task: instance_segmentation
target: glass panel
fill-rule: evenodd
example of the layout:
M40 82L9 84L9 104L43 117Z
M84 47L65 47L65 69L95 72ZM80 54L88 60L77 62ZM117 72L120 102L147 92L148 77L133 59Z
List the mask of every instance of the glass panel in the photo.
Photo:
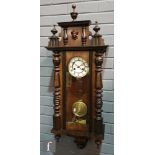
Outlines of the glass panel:
M81 131L88 131L89 129L88 121L89 119L89 103L88 103L90 99L89 93L90 85L89 73L87 73L87 75L81 78L77 78L70 74L68 68L69 63L72 58L77 57L77 55L83 58L87 63L89 66L89 53L87 52L85 52L85 54L81 52L72 52L68 53L70 54L66 53L66 66L67 70L66 75L66 115L67 113L66 120L66 129L68 130ZM80 62L79 65L81 65Z

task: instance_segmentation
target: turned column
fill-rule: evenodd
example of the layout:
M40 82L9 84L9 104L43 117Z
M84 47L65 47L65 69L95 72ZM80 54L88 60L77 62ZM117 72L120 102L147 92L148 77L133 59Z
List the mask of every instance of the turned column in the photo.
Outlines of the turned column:
M64 28L64 32L63 41L65 47L68 43L68 39L67 28Z
M97 137L95 141L98 146L101 144L102 139L103 127L102 129L103 124L102 111L102 94L103 90L102 77L102 72L103 56L103 51L96 51L95 54L95 66L96 64L95 73L95 119L94 123L95 122L94 126L95 132L96 137Z
M82 46L86 45L87 38L86 33L86 27L82 27L82 34L81 38L82 42Z
M54 72L54 109L53 122L54 120L53 125L53 129L59 131L57 130L61 130L61 120L60 105L60 52L56 51L52 52L54 53L53 56ZM58 137L61 135L57 134L56 137L58 136Z

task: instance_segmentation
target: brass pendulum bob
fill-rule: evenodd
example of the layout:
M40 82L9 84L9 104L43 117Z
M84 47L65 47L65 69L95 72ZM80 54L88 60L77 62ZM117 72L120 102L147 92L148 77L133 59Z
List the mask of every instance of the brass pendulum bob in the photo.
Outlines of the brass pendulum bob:
M84 124L86 124L86 120L81 117L84 117L87 113L87 105L81 100L78 101L74 103L73 104L72 109L74 116L73 120L74 120L75 123Z

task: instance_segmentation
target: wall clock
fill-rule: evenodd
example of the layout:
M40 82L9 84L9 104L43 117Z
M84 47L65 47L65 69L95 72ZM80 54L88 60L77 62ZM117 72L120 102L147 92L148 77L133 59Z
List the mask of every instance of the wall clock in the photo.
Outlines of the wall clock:
M62 28L59 36L56 35L58 31L56 29L56 25L51 31L53 34L49 39L48 47L46 47L48 50L53 51L54 75L54 107L53 124L53 128L50 132L54 133L57 140L64 134L74 137L76 143L79 148L83 148L86 146L88 139L94 139L97 146L100 146L103 138L104 127L102 115L102 87L103 89L102 78L103 58L107 48L107 45L104 44L104 40L99 33L100 28L96 21L94 29L94 33L93 36L89 29L91 22L90 20L76 21L78 14L75 10L76 6L72 5L73 11L71 14L73 21L69 22L61 22L57 24Z

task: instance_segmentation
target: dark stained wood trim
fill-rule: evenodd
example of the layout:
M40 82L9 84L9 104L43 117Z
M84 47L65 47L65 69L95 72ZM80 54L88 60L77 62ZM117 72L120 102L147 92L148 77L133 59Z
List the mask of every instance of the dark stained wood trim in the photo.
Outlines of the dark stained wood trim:
M90 20L86 20L84 21L78 21L64 22L59 22L58 25L64 28L76 26L88 26L92 23L91 22Z
M70 47L46 47L46 49L53 51L61 51L59 52L66 51L88 51L93 52L91 51L96 51L100 50L100 52L104 52L102 53L106 52L106 50L108 46L109 45L106 45L102 46L83 46L85 47L81 46L77 46L73 47L74 46Z

